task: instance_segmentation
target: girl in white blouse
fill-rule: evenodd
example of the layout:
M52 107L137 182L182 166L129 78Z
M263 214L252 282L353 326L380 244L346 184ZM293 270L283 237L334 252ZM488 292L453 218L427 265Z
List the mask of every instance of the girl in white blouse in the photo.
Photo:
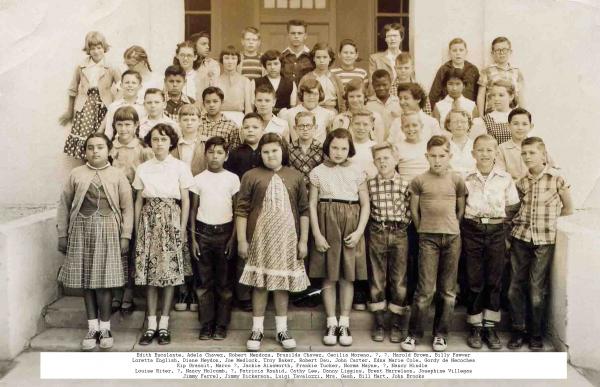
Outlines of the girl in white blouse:
M193 184L193 178L189 167L186 163L171 156L169 152L175 148L178 142L178 137L174 129L169 124L156 124L143 140L152 148L155 158L142 163L138 168L132 185L138 191L135 203L136 249L136 267L135 284L146 286L147 306L147 329L139 341L140 345L150 344L155 336L158 336L158 344L170 344L170 333L168 329L169 314L174 294L174 286L183 284L184 278L182 247L185 242L185 232L189 210L189 199L188 188ZM160 322L157 327L158 288L163 288Z

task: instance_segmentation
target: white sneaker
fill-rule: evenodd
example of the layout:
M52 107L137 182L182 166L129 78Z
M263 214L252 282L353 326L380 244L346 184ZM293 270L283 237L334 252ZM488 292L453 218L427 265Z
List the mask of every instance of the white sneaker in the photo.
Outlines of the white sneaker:
M278 332L276 336L276 341L280 343L283 347L284 349L289 350L296 348L296 343L295 339L291 337L290 333L286 330L287 331Z
M411 352L415 351L416 347L416 339L409 335L405 339L400 345L402 350L409 352Z
M112 347L114 342L114 340L112 336L111 331L105 329L100 331L99 342L100 340L100 348L104 349L108 349Z
M263 332L262 332L258 330L253 330L251 333L250 337L247 341L247 350L250 351L259 351L263 337Z
M99 336L100 332L92 329L90 329L87 333L85 337L83 339L81 343L81 349L85 351L89 351L94 349L96 346Z
M332 346L337 344L337 338L338 340L337 331L338 327L333 325L327 327L325 334L323 338L323 342L325 345Z
M353 341L353 340L349 327L343 326L339 326L337 332L339 344L343 346L348 346L352 345Z
M432 347L434 351L439 352L445 351L447 347L447 344L446 339L440 336L435 336L433 340Z

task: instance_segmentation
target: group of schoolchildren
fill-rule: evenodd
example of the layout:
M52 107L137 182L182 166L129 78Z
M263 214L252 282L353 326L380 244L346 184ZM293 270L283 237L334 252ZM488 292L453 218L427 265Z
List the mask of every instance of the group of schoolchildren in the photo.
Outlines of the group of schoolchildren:
M405 31L398 23L384 27L388 51L371 55L368 72L354 65L359 56L354 41L345 38L339 46L339 67L333 67L337 55L327 43L317 43L312 50L305 46L307 27L303 21L291 20L287 27L290 46L283 51L269 50L260 54L260 32L251 26L242 31L242 54L229 45L220 55L220 64L209 56L209 34L200 33L177 45L174 63L165 70L164 78L154 77L145 49L135 45L124 51L125 71L121 72L104 62L109 46L100 32L89 32L85 40L86 61L77 66L69 92L69 108L59 121L73 124L63 152L86 162L69 173L58 207L59 250L67 255L58 277L65 287L83 289L89 329L81 344L83 350L113 347L110 317L118 309L126 316L134 310L134 285L146 287L146 318L139 345L170 343L169 317L171 310L198 310L201 341L226 339L234 302L253 315L247 350L259 351L264 333L264 314L271 292L275 310L275 340L288 350L297 346L286 324L290 293L320 290L326 317L323 344L351 346L350 316L364 302L357 297L366 289L368 307L374 317L372 340L385 340L386 315L389 311L389 340L412 352L423 338L431 304L435 304L432 349L444 351L457 294L457 279L467 307L468 346L502 348L495 328L500 320L503 283L510 273L509 300L513 332L507 346L517 350L527 341L531 350L542 350L546 297L556 235L556 219L573 211L568 185L548 155L542 138L527 136L533 125L530 113L523 108L523 78L519 69L510 65L511 43L503 36L492 41L493 64L480 72L466 60L467 44L459 37L449 43L450 60L439 69L428 96L415 77L412 57L397 49Z

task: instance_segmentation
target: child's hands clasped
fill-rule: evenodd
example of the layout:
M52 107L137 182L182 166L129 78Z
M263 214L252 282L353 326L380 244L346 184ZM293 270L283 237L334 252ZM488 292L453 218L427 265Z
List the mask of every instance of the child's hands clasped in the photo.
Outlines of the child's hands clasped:
M66 254L67 250L67 245L68 241L67 237L59 237L58 240L58 251L64 254Z
M347 247L352 248L356 247L362 235L362 233L357 232L359 231L355 231L347 235L344 239L344 243Z
M315 236L315 243L316 249L318 252L325 253L330 247L329 243L327 241L323 235L318 235L320 236Z

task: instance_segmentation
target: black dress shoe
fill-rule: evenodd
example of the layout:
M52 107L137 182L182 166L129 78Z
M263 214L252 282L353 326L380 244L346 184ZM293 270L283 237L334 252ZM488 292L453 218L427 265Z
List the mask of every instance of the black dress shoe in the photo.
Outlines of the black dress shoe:
M167 329L159 329L158 332L158 343L159 345L163 345L170 344L171 340L171 336L169 330Z
M529 349L532 351L541 351L544 349L543 338L540 336L531 336L529 342Z
M525 337L525 333L522 331L518 330L514 330L511 335L511 337L507 345L507 348L512 349L519 349L522 347Z
M204 324L203 324L200 330L199 336L199 340L210 340L213 336L213 324L211 323L206 323Z
M227 327L222 325L217 325L212 336L213 339L216 340L224 340L227 336Z
M156 335L156 330L150 329L149 329L140 337L139 342L140 345L147 345L151 344L153 340Z

